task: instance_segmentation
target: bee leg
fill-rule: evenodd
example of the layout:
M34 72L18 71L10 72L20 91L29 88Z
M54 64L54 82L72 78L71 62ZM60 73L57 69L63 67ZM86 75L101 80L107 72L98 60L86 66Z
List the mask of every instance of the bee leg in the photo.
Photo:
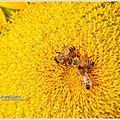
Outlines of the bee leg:
M75 53L74 51L74 53L72 57L73 58L78 58L79 56L79 59L81 55L79 51L78 50L77 48Z
M56 53L61 54L60 52L56 52Z
M72 62L72 58L71 57L68 61L69 66Z
M76 72L79 76L80 76L80 73Z
M66 46L67 47L64 43L63 50Z
M80 59L81 54L79 53L78 52L77 57L79 57Z
M76 51L77 51L76 57L79 57L79 59L81 55L79 51L78 52L78 48Z
M81 86L83 86L82 80L81 82L80 80Z

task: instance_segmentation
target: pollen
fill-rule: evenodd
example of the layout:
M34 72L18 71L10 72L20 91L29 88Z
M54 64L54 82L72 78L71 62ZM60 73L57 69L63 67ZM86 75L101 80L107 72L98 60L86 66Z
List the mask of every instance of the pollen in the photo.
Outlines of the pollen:
M7 23L6 27L2 29L0 37L0 111L0 118L120 118L120 102L119 104L120 96L120 56L119 58L120 50L120 14L117 8L117 2L113 3L107 2L62 2L36 2L38 3L28 5L27 8L12 15L10 19L11 23ZM88 73L93 83L93 84L90 90L86 90L81 84L81 78L78 69L68 65L58 65L54 59L56 52L60 52L66 45L73 45L79 52L82 57L87 55L89 59L95 63L91 70ZM20 99L2 99L3 96L20 96Z

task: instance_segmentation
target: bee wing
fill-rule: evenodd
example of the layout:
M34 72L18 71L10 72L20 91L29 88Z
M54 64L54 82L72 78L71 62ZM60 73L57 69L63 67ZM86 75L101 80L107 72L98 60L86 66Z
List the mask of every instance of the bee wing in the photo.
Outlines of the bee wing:
M89 85L92 85L92 82L88 74L87 73L86 71L85 74L87 80L85 80L89 82Z
M85 86L85 84L87 80L86 76L81 74L81 85Z
M90 78L89 79L89 85L92 85L92 82Z

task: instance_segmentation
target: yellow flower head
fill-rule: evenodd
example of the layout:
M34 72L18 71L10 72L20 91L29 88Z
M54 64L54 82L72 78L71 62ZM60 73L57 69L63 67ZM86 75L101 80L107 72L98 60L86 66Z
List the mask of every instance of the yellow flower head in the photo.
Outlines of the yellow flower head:
M91 3L79 2L64 2L66 3L58 2L53 2L42 3L31 4L23 11L18 14L13 15L11 19L12 24L8 23L8 27L3 30L0 36L0 96L9 95L18 95L22 98L28 98L28 100L1 100L0 111L1 109L0 117L19 118L21 117L26 118L96 118L120 118L120 106L119 102L120 96L120 76L119 72L120 64L119 50L120 36L120 15L117 10L117 4L92 2ZM88 57L92 56L90 60L96 62L89 75L93 83L91 90L87 90L82 86L78 69L70 66L57 65L54 59L56 52L60 52L63 48L64 44L66 46L71 44L77 48L83 57L87 54Z

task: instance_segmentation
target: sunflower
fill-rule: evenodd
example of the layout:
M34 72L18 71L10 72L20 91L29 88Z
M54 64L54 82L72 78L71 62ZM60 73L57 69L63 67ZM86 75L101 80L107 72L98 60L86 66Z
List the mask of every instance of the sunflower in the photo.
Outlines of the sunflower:
M119 49L120 37L120 15L117 9L117 3L101 2L44 2L40 2L33 4L29 4L26 9L12 15L11 19L12 23L7 23L7 27L2 30L0 37L0 90L1 96L8 95L18 95L22 98L28 98L28 100L6 100L0 99L0 111L1 109L0 117L3 118L120 118L120 106L119 102L120 96L120 75L119 71L120 67ZM89 74L93 84L90 90L86 90L80 83L80 77L78 69L70 66L58 65L54 59L56 52L61 51L64 46L70 45L71 44L77 48L83 58L86 54L95 64Z

